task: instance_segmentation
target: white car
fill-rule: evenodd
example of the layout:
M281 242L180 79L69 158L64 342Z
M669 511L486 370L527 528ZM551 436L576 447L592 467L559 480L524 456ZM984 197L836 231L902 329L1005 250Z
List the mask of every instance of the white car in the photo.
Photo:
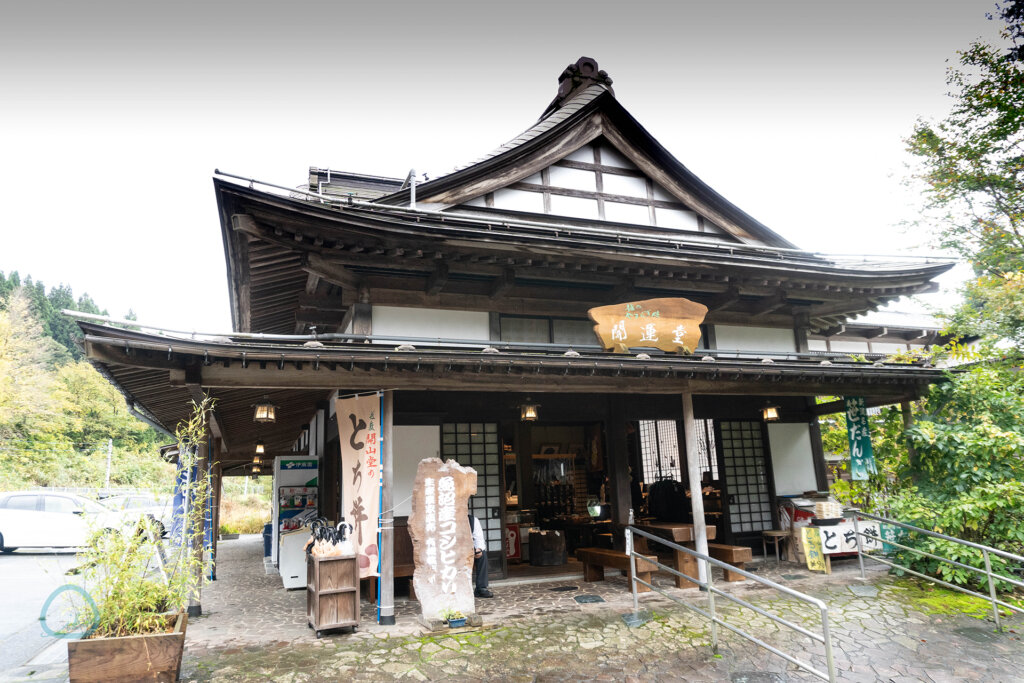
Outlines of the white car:
M91 532L106 529L118 530L125 527L122 515L94 501L72 493L37 491L16 491L12 492L0 492L0 552L9 553L19 548L71 548L84 546Z
M102 499L101 503L105 506L121 513L128 522L147 516L155 520L157 531L161 537L172 527L173 522L172 518L173 508L171 498L159 498L148 492L116 495Z

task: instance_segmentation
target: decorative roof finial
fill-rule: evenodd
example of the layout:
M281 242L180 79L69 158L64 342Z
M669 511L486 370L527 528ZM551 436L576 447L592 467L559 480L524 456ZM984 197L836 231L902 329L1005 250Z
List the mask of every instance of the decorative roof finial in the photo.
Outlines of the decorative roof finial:
M559 83L556 97L548 106L541 117L541 119L560 108L581 90L592 84L603 85L614 97L614 92L611 86L613 81L604 70L599 70L596 60L583 56L574 63L568 65L558 78Z

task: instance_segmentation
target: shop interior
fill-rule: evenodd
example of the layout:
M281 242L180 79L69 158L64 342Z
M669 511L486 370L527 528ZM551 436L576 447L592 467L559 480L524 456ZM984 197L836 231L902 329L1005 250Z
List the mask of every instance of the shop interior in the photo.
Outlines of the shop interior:
M580 547L613 547L607 455L602 422L582 423L520 425L514 433L502 434L501 484L504 497L504 556L507 577L513 578L581 572L573 552ZM626 423L627 460L629 465L631 505L638 523L657 518L692 524L681 424L674 420L643 420ZM698 445L702 466L702 490L707 525L720 527L723 511L712 420L698 420Z

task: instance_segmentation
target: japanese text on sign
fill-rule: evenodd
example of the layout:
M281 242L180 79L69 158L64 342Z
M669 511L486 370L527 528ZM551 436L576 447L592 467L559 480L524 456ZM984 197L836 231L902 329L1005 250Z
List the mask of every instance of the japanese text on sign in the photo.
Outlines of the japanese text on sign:
M856 397L846 397L845 401L847 417L848 438L850 451L850 466L851 480L867 480L869 475L877 472L872 450L869 425L864 398Z
M376 576L378 572L378 545L381 476L380 445L380 415L381 401L379 393L336 400L341 451L343 512L345 521L352 526L352 535L358 558L360 577Z
M439 558L438 570L441 576L441 589L443 593L455 593L455 581L457 577L456 555L455 485L453 476L446 476L439 479L437 486L437 515Z
M852 522L845 522L833 526L821 527L812 527L817 529L820 536L822 553L827 554L857 552L857 536L855 526ZM862 550L876 550L882 547L878 522L858 522L860 534L860 541Z
M592 308L587 312L595 325L594 330L604 348L626 353L631 347L656 348L669 352L692 353L700 341L700 326L707 312L707 306L682 298L659 298Z

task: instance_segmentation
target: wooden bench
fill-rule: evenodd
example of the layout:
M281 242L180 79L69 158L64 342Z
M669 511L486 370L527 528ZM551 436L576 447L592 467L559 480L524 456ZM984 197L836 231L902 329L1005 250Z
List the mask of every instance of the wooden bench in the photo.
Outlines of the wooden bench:
M585 582L604 581L604 568L609 567L624 571L631 582L632 580L630 573L630 557L622 551L599 548L581 548L576 550L576 556L583 565ZM636 568L637 578L651 584L653 572L657 571L657 567L654 563L657 558L651 554L636 558ZM651 590L647 585L637 583L637 592L647 592Z
M713 558L727 563L741 569L745 569L745 563L752 561L752 552L751 548L744 546L736 546L713 543L708 543L708 553ZM725 569L725 581L741 581L746 579L741 575Z

